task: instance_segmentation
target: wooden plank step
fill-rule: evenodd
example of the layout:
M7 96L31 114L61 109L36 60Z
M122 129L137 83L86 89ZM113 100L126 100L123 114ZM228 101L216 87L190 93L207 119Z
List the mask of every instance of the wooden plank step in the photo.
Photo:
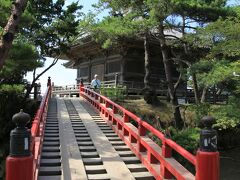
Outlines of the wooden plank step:
M102 158L83 158L83 161L84 165L102 165L103 163L101 159Z
M41 158L46 159L60 159L61 157L60 152L42 152L41 154Z
M80 146L79 149L81 152L92 152L96 151L96 148L93 146Z
M121 141L117 141L109 142L113 145L111 146L122 146L126 145L123 141L119 140Z
M105 136L108 137L120 137L116 134L109 133L111 134L109 134L105 133Z
M77 131L79 130L74 130L74 133L77 134L86 134L89 133L85 130Z
M76 138L77 141L82 142L87 141L91 141L91 138L89 137L80 137Z
M62 175L62 169L59 165L59 167L43 167L42 165L39 169L39 176L51 176L58 175Z
M40 161L40 165L41 167L46 166L61 166L61 160L59 159L41 159Z
M119 151L118 153L120 157L132 157L136 155L131 151L130 150L128 151Z
M106 170L103 165L86 165L85 168L87 174L103 174L107 173Z
M38 177L38 180L62 180L62 176L60 175L50 175L48 176L42 175Z
M42 150L42 152L60 152L60 151L59 147L43 147Z
M116 151L129 151L131 149L127 146L125 145L123 146L118 146L114 147Z
M136 180L155 180L155 179L151 173L147 172L133 172L132 174Z
M132 172L144 172L148 171L146 167L142 166L144 165L142 164L138 163L140 164L127 164L128 169Z
M48 128L53 127L58 128L59 127L57 123L57 125L55 124L47 124L47 122L45 127Z
M51 134L55 134L59 133L59 130L45 130L45 135L46 133Z
M79 136L80 138L83 137L90 137L88 133L83 133L85 134L75 134L76 140Z
M51 136L47 137L49 136L45 136L44 139L44 141L58 141L59 143L59 136L53 137Z
M103 133L112 134L110 133L115 133L112 129L110 130L102 130Z
M75 122L74 124L72 120L73 125L72 123L72 127L85 127L85 125L84 124L79 122L79 123L76 124Z
M59 133L53 134L49 133L51 134L47 133L46 133L45 132L44 137L52 137L59 138Z
M48 121L47 120L46 125L58 125L58 121Z
M106 130L112 131L112 128L108 126L109 127L100 127L102 126L98 127L103 131L108 131Z
M95 158L99 157L99 155L97 151L93 151L95 152L81 152L82 159L83 158Z
M137 164L142 162L136 157L121 157L125 164Z
M123 141L118 137L109 137L108 140L111 141Z
M79 119L75 120L72 119L71 122L72 125L84 125L82 121L82 120Z
M59 130L59 127L57 126L58 127L54 126L49 126L51 127L47 126L46 125L45 130Z
M82 128L73 128L74 132L82 131L86 131L86 128L84 127Z
M78 142L78 146L93 146L94 145L92 141L87 141L89 142Z
M86 175L88 176L88 180L110 180L109 176L107 175L109 174L88 174L90 175Z
M43 144L43 146L60 146L60 145L59 141L50 142L52 141L48 142L50 141L44 141Z

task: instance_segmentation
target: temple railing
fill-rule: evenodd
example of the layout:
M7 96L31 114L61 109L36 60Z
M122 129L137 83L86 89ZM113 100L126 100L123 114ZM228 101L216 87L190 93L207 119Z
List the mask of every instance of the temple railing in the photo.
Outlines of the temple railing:
M219 180L219 154L214 148L214 151L202 148L199 149L196 156L189 152L172 140L168 138L161 132L156 129L149 124L138 117L134 114L110 100L94 91L81 85L80 92L80 96L84 98L88 102L98 111L101 116L138 157L141 161L154 176L157 179L169 179L173 178L180 179L214 180ZM189 171L174 158L172 156L172 151L174 151L181 156L187 161L191 163L195 169L196 175L193 174ZM212 137L208 137L209 134L201 137L202 145L199 147L211 146L209 139L214 139L215 137L214 132ZM148 132L155 136L161 143L161 147L148 137ZM134 121L137 126L134 126L131 122ZM211 129L208 131L212 132L215 131ZM214 146L215 142L211 142Z
M32 139L31 146L31 151L33 155L34 159L33 166L34 179L37 179L38 175L38 171L40 160L40 155L42 147L43 140L45 127L46 121L47 112L48 108L49 100L51 96L51 86L48 86L44 96L43 97L42 101L32 123L31 132Z

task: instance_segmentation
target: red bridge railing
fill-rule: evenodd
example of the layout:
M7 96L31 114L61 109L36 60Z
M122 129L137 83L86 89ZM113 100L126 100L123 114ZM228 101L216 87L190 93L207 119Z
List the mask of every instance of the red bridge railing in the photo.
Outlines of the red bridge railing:
M80 90L80 95L84 98L99 112L101 116L113 129L119 136L130 148L137 156L147 168L154 176L157 180L164 179L170 179L174 177L180 180L186 179L188 180L192 179L203 180L219 180L219 152L207 152L199 150L197 151L197 155L195 156L186 150L175 142L168 138L166 138L164 134L153 127L135 115L112 101L105 97L88 88L84 88L82 84ZM196 175L194 175L181 165L177 160L172 157L172 150L179 154L188 161L195 167ZM147 136L147 132L151 132L151 134L158 138L161 142L161 147L158 145ZM137 124L137 128L129 122L134 120Z
M17 127L11 132L10 149L10 154L7 158L6 163L6 180L37 180L38 176L38 172L40 161L40 155L42 147L46 119L49 100L51 96L51 82L49 77L48 87L45 94L42 99L41 103L33 120L31 129L26 131L25 125L30 117L28 114L21 112L17 114L16 121ZM12 148L13 154L11 151L11 146L15 146ZM19 126L19 123L23 122L21 126ZM23 153L17 153L18 150ZM16 146L15 143L19 143ZM25 122L24 118L27 119ZM14 130L15 134L12 133Z
M51 97L51 86L48 86L44 96L42 100L39 108L36 114L32 123L31 132L32 139L31 146L31 151L33 155L34 159L33 164L33 173L34 179L37 179L38 175L38 171L40 160L40 155L42 147L43 139L44 135L44 131L46 122L47 111L50 97Z

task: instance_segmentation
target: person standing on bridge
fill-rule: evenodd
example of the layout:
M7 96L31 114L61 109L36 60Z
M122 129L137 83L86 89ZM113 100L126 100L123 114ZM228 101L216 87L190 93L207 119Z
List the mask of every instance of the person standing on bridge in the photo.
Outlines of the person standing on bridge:
M99 93L99 90L101 86L101 82L98 78L98 75L96 74L95 73L94 78L91 82L91 86L95 91Z

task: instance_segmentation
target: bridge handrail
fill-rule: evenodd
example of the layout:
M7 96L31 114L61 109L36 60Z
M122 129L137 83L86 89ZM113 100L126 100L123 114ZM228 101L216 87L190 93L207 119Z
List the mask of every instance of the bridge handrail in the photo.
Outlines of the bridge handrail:
M37 170L39 167L39 160L42 146L44 129L45 125L47 111L49 99L51 95L51 86L48 86L46 91L42 99L41 103L32 123L31 132L32 141L31 142L31 146L30 148L34 158L33 167L33 174L35 180L37 176Z
M113 114L117 114L117 111L120 112L124 122L129 122L130 119L133 120L138 123L138 131L137 138L141 140L141 136L146 135L146 130L150 131L150 132L161 140L163 145L162 148L164 151L162 154L163 157L168 158L172 157L171 154L173 149L196 167L196 156L195 156L176 143L170 139L165 137L165 135L161 132L156 129L149 124L138 117L134 114L117 104L105 97L88 88L84 87L83 86L80 90L80 94L84 97L85 96L87 96L87 98L91 98L91 101L95 101L95 104L99 102L100 102L100 106L105 105L105 108L111 108L113 112ZM156 154L160 154L156 150L152 150ZM184 178L180 174L179 178L180 177ZM163 160L158 160L161 161L165 161Z

